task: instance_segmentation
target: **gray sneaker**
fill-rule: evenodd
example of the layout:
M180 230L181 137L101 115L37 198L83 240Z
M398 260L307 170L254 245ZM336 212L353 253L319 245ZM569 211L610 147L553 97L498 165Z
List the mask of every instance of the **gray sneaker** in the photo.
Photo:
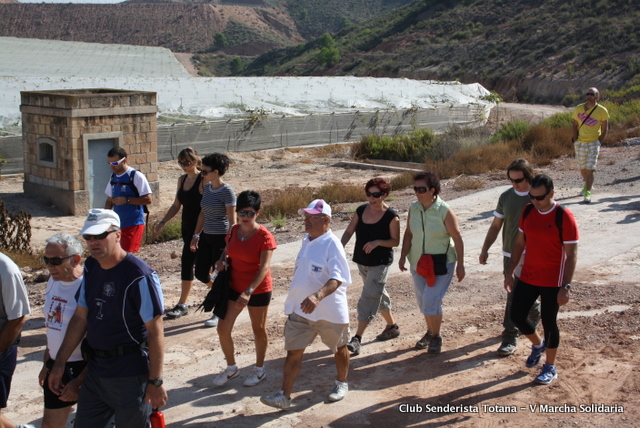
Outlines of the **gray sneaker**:
M517 348L517 340L515 340L515 342L512 338L511 340L503 340L503 341L497 350L498 357L499 356L509 356L515 353L515 352Z
M431 341L433 337L433 333L428 331L416 344L415 347L417 349L426 349Z
M348 386L347 382L341 382L336 380L333 387L332 391L328 397L328 401L333 402L339 401L343 399L348 391Z
M441 335L434 335L431 340L428 347L428 351L426 351L430 354L437 354L441 353L442 343L442 339Z
M359 355L361 347L361 343L360 342L356 337L352 337L349 343L346 344L347 348L353 357Z
M165 315L170 319L176 319L188 314L189 312L188 307L186 304L178 303L174 308L166 312Z
M399 327L395 324L390 326L386 326L386 327L381 334L377 335L376 340L380 341L384 341L396 338L400 335Z
M276 408L284 410L288 409L291 405L291 399L286 397L282 390L277 393L271 396L264 396L259 399L264 404Z
M218 318L216 315L213 315L210 319L205 321L204 324L205 327L216 327L218 324L219 319Z

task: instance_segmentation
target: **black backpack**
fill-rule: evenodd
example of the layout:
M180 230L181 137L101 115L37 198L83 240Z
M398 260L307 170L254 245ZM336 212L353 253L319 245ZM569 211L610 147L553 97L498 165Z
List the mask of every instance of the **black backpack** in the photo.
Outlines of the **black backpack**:
M129 179L129 183L125 183L114 181L116 178L116 174L112 173L110 184L113 185L124 185L126 184L130 186L133 191L135 195L135 197L140 197L139 192L137 188L134 183L134 178L135 174L137 171L136 169L132 169ZM147 221L148 219L149 211L147 205L142 205L143 209L143 211L147 216Z

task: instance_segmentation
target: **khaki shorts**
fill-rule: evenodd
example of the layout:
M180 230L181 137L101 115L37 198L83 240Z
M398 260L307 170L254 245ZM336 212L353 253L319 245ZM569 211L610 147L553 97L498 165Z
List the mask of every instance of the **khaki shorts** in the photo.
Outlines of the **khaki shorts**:
M318 321L311 321L293 312L289 316L284 328L285 350L290 351L304 349L312 343L319 334L323 343L335 354L339 348L347 344L350 335L349 324L337 324L322 320Z

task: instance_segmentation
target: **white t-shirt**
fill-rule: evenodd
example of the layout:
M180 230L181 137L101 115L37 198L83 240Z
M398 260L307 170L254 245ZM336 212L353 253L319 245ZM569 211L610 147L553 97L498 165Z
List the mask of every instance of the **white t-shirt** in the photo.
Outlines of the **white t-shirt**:
M330 230L314 240L309 240L309 234L304 237L301 249L297 257L289 293L285 302L285 314L295 313L312 321L322 320L338 324L349 324L349 314L346 291L351 282L351 276L348 263L344 249L339 239ZM310 314L306 314L300 309L301 302L310 295L320 290L330 278L342 282L336 291L322 299L316 309Z
M55 360L66 333L68 325L77 307L76 294L82 282L82 277L71 282L55 281L50 276L45 293L45 304L43 308L47 341L50 357ZM70 362L83 360L79 344L68 360Z
M14 320L22 317L31 313L27 291L19 268L9 257L4 254L0 253L0 329L2 329L7 321Z

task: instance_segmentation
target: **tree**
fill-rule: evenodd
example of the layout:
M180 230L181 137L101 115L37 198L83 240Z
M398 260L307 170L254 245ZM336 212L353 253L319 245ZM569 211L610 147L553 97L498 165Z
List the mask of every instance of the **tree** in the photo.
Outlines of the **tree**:
M227 38L223 33L219 32L217 32L214 36L214 46L219 49L223 49L227 47L228 46L228 42Z
M323 47L318 55L317 60L318 64L323 65L330 67L341 60L341 59L338 48L334 47Z
M230 62L230 68L231 74L236 75L237 75L241 74L244 68L244 64L241 58L239 57L234 57Z

